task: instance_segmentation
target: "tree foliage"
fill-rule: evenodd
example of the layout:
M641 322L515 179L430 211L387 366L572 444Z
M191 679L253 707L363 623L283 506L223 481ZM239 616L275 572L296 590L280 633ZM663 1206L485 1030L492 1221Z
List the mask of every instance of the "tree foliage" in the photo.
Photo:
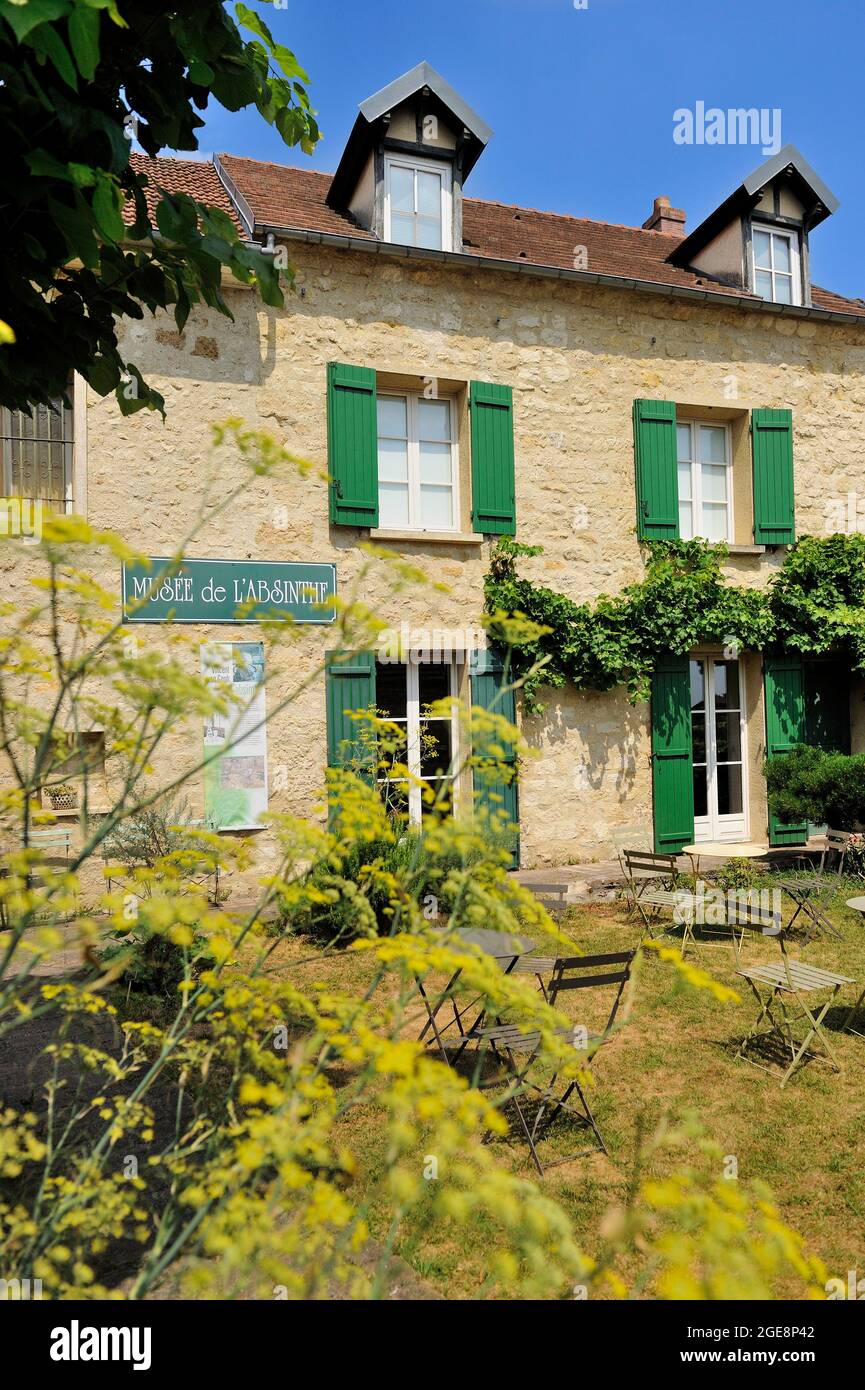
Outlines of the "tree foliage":
M722 569L727 547L698 540L649 542L645 552L645 577L613 597L601 595L595 603L580 603L519 575L517 561L542 554L542 547L526 546L503 537L494 551L485 584L485 603L493 635L502 634L505 615L523 615L542 628L540 635L516 648L512 657L515 673L525 677L524 696L528 713L543 711L537 693L542 684L559 689L569 682L578 687L605 691L624 684L633 699L648 699L652 672L660 655L688 653L701 643L731 644L747 650L790 650L803 653L843 652L849 655L853 670L865 671L865 536L836 534L825 538L804 537L788 549L782 565L764 590L728 583Z
M218 0L135 0L0 0L0 116L4 137L2 238L0 244L0 316L16 339L0 356L0 403L14 409L49 400L65 392L71 370L79 371L101 396L114 390L123 413L164 406L162 399L118 349L116 320L169 309L181 329L193 305L202 302L231 317L221 286L224 270L245 284L255 284L267 305L283 304L274 257L243 242L229 216L184 194L159 192L155 222L148 208L149 177L129 163L133 137L150 156L163 149L196 151L203 113L212 99L233 112L251 106L291 144L310 152L319 136L306 88L307 78L291 51L275 41L259 14L238 2L232 12Z

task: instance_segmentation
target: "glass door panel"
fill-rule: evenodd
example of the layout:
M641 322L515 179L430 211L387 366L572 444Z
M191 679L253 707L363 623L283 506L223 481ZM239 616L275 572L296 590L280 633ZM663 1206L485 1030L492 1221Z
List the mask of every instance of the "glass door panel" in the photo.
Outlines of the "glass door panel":
M737 840L746 837L744 728L739 662L704 658L691 660L693 768L696 841Z

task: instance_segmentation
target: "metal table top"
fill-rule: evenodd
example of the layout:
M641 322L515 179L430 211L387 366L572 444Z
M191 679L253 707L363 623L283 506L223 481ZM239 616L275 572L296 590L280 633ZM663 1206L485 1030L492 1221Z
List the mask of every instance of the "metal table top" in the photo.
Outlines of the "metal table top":
M537 943L514 934L490 929L478 928L460 928L452 934L462 942L474 945L497 960L511 960L529 952Z

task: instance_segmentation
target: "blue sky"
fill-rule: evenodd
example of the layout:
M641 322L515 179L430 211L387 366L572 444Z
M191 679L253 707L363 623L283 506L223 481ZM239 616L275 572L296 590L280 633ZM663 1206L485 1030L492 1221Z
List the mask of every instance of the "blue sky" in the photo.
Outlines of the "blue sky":
M288 0L287 7L258 6L277 37L292 48L310 75L310 89L324 137L311 160L286 147L255 113L231 114L212 106L200 147L334 170L361 100L426 58L491 126L495 135L467 183L466 194L633 225L645 220L658 193L685 209L691 229L765 158L760 148L740 145L678 145L673 141L674 110L694 106L780 108L782 142L796 144L842 205L812 236L813 281L841 293L865 297L865 174L863 170L865 13L864 0L712 0L588 0L587 9L575 9L574 0Z

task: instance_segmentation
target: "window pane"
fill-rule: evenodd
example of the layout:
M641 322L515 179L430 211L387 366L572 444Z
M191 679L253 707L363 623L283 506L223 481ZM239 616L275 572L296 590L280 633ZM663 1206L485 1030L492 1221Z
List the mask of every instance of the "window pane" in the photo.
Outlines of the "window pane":
M392 212L414 212L414 175L412 170L398 166L390 166L390 188L391 208Z
M418 669L419 685L419 700L422 710L435 701L450 697L451 691L450 677L451 666L449 661L420 664Z
M385 482L379 484L379 525L383 528L404 527L409 525L409 496L407 484L391 483Z
M742 793L742 771L740 766L718 766L716 775L718 802L718 811L719 815L740 814L743 808Z
M691 436L692 434L690 425L677 424L677 457L679 461L686 461L691 459Z
M407 694L406 667L403 663L382 662L376 661L376 707L383 717L405 720L407 711Z
M758 271L756 275L756 291L758 295L768 300L772 300L772 277L770 273L763 271Z
M739 667L737 662L714 662L714 680L715 702L717 708L730 709L740 709L739 680Z
M727 463L727 433L724 427L700 425L700 459L706 463Z
M378 449L378 460L379 480L383 482L395 482L406 483L408 478L408 462L406 446L401 440L379 440Z
M415 239L417 245L427 249L442 249L441 220L435 220L424 218L418 218L416 222Z
M452 492L450 488L431 486L422 486L420 490L420 524L427 529L450 529L453 525Z
M682 463L680 462L678 466L678 496L681 501L690 501L692 496L692 469L690 463Z
M778 271L789 273L791 270L791 264L790 243L788 237L775 235L774 240L774 268Z
M393 213L391 217L391 238L394 243L410 245L415 245L415 219L411 215L399 213Z
M704 502L727 502L727 481L728 471L726 466L710 465L704 464L701 468L701 479L702 495Z
M440 220L441 216L441 178L439 174L426 171L417 171L417 212L422 215Z
M755 265L759 267L764 267L769 268L771 265L771 238L768 233L761 231L755 231L753 244L754 248Z
M452 757L451 744L452 727L449 720L439 720L425 721L421 720L421 777L431 777L446 774L450 766Z
M420 461L420 479L422 483L429 483L450 486L452 481L452 450L450 444L443 444L424 442L419 445Z
M407 435L407 414L405 397L382 395L377 398L377 411L378 435L394 436L405 439Z
M419 436L420 440L439 441L448 441L450 437L450 411L449 402L445 400L433 400L421 399L418 404L419 416Z
M728 518L726 506L711 504L704 504L700 534L706 539L713 542L726 540L728 535Z
M790 304L793 302L792 289L792 278L785 275L775 275L775 302Z
M679 502L679 526L680 538L686 540L693 539L693 523L692 506L690 502Z
M689 664L690 678L691 702L692 710L704 709L705 704L705 693L704 666L702 661L691 660Z
M706 763L706 728L705 715L698 711L692 715L692 760L695 765L702 765Z
M741 736L740 713L723 713L716 715L716 736L717 758L718 762L740 762L742 757L741 746Z
M693 770L694 804L694 811L695 817L705 817L708 813L708 801L706 768L695 766Z

